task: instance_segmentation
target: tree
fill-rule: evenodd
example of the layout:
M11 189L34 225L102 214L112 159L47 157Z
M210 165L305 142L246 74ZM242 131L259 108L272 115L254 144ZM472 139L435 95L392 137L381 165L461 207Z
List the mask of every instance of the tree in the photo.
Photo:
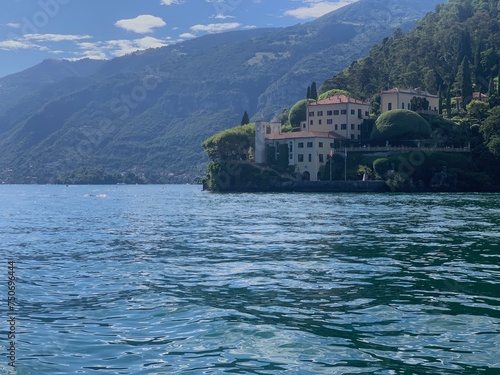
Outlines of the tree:
M247 125L239 126L228 129L214 135L203 142L202 146L210 159L215 162L232 161L248 160L248 155L251 149L255 149L255 124L248 124Z
M461 68L461 82L462 106L465 110L467 105L472 99L473 95L472 81L471 78L470 64L469 59L465 56L462 63Z
M498 157L500 156L500 105L492 109L489 116L483 122L480 127L480 131L483 136L486 146L491 153Z
M310 89L310 99L317 100L318 98L318 96L316 82L312 82Z
M451 110L452 106L451 103L451 89L448 87L446 99L446 103L447 117L450 118L451 118Z
M307 90L306 99L310 99L311 97L311 86L308 86Z
M248 115L247 111L245 111L241 121L241 126L246 125L250 123L249 115Z
M311 101L311 99L304 99L299 101L290 109L289 113L289 117L288 117L290 125L294 128L300 128L300 123L307 120L306 119L307 113L306 114L307 108L307 103Z
M472 100L467 104L466 109L468 115L475 118L478 122L479 124L486 117L488 112L489 106L488 104L480 100Z

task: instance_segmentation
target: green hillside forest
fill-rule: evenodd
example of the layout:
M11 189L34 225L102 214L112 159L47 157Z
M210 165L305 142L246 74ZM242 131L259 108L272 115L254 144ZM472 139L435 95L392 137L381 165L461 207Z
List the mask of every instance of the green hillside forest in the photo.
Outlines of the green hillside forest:
M409 178L387 173L392 169L396 169L409 156L403 154L381 158L362 154L348 159L349 179L358 179L365 173L376 179L385 179L391 187L406 189L419 183L429 187L445 166L452 181L453 189L463 191L497 190L500 185L500 2L493 0L449 0L424 17L413 30L405 33L400 30L373 47L365 57L353 62L349 67L326 80L318 90L319 97L335 92L348 93L353 97L371 101L372 120L367 121L368 134L361 142L366 144L389 141L397 143L398 139L407 138L412 131L414 137L432 136L439 147L452 147L469 144L472 150L469 154L438 153L427 154ZM380 92L394 87L419 88L440 96L440 116L421 115L421 120L410 119L403 111L396 113L387 112L380 116ZM212 161L209 167L209 181L214 182L214 171L224 170L223 162L248 164L249 152L233 151L234 157L227 158L214 157L214 140L225 140L222 133L207 140L204 145ZM285 130L294 131L298 122L305 119L305 104L307 100L303 99L293 106L291 111L282 115ZM270 166L277 173L271 179L293 177L290 171ZM402 124L400 128L389 126L398 121ZM247 133L243 129L240 138L246 139ZM262 175L262 171L252 171L257 175ZM311 95L310 87L304 95Z

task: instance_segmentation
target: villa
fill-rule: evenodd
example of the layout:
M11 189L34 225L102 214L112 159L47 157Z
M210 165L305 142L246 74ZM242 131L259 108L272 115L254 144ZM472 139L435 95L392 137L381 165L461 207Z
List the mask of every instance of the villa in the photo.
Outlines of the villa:
M269 162L268 158L274 158L273 161L288 161L288 166L295 166L295 172L300 174L303 180L316 181L320 180L320 169L329 159L331 153L349 144L360 142L362 123L370 117L370 104L345 95L335 95L325 99L309 102L306 106L306 120L300 124L301 131L284 133L282 132L280 119L275 118L269 125L262 121L256 124L255 161L260 164L265 164ZM381 113L396 109L407 109L422 113L439 114L439 97L419 89L405 89L395 88L381 93ZM279 154L286 152L286 156Z
M412 110L421 113L425 113L439 115L439 96L431 94L426 91L419 89L411 89L393 88L393 89L381 92L381 103L380 107L381 113L396 109L403 109Z

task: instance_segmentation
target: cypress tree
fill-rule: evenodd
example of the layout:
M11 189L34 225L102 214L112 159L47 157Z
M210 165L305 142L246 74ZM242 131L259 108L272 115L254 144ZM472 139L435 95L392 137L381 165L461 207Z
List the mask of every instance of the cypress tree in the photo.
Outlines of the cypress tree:
M246 125L250 123L249 115L248 115L247 111L245 111L241 121L241 126Z
M449 86L448 88L446 98L446 103L447 117L450 118L451 118L451 90Z
M462 108L465 109L467 104L472 100L473 92L471 77L470 64L469 59L465 56L462 63L461 70L462 75L461 79L462 103Z
M311 86L308 86L307 90L306 99L310 99L311 97Z
M497 78L497 97L500 98L500 71Z
M318 99L318 95L317 91L316 82L312 82L310 90L310 98L316 100Z

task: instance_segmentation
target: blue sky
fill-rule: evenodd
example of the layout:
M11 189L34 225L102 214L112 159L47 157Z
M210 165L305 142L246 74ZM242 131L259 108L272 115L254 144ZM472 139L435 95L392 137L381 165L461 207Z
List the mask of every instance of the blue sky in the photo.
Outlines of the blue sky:
M211 33L260 27L275 27L288 26L313 19L357 0L2 0L2 9L0 15L0 77L17 72L39 63L46 58L65 59L79 59L84 58L109 59L139 50L163 46Z

